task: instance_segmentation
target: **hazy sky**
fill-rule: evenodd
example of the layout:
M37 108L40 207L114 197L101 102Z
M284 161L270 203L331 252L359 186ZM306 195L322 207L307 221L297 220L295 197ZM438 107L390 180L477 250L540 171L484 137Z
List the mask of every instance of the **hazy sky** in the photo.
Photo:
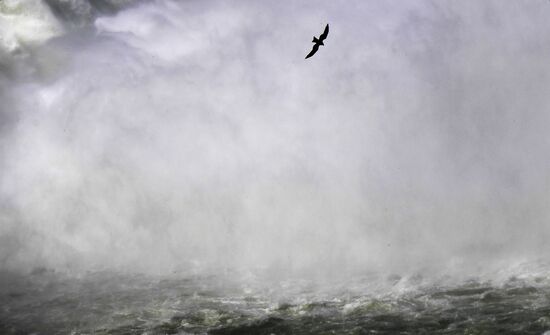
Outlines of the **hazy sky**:
M18 34L23 51L1 69L2 106L0 192L0 268L21 269L43 266L69 270L116 268L160 272L182 269L264 268L291 271L367 271L381 267L396 271L412 271L429 263L460 268L534 259L548 249L550 123L550 4L546 1L269 1L255 2L155 1L128 8L113 16L97 18L89 29L77 29L48 18L60 36L41 43L22 43L33 33ZM311 47L311 38L320 34L327 22L331 25L328 38L314 57L304 60ZM25 19L2 11L3 23Z

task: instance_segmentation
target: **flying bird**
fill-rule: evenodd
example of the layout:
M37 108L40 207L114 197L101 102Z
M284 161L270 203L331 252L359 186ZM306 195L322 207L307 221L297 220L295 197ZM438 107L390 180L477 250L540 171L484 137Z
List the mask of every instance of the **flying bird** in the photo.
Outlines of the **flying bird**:
M319 47L319 46L324 45L323 41L327 38L329 30L329 25L327 24L325 28L323 33L319 36L319 39L317 39L314 35L312 42L313 43L315 43L312 49L308 55L304 58L306 59L312 56L318 51Z

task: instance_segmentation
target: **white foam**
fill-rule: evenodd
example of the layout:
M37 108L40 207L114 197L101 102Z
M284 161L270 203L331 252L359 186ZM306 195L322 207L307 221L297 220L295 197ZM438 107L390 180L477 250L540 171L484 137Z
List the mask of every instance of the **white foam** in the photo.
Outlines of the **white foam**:
M54 16L46 5L42 1L36 0L4 0L0 2L0 49L11 53L21 49L26 45L32 45L39 44L63 33L63 27Z

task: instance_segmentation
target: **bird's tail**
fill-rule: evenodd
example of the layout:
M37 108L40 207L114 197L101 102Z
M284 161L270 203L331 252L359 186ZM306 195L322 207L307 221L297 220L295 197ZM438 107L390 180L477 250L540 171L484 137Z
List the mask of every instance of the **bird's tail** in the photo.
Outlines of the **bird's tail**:
M314 35L312 42L314 43L318 43L319 41Z

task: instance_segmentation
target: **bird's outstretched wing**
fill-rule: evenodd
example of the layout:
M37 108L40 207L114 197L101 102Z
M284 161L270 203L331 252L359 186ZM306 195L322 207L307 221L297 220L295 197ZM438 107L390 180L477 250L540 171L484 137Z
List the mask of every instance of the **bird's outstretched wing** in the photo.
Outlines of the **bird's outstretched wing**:
M329 25L327 24L325 28L323 33L320 35L319 39L322 41L327 38L329 31Z
M305 58L306 59L312 56L318 51L319 47L319 45L318 44L314 44L312 50L310 52Z

